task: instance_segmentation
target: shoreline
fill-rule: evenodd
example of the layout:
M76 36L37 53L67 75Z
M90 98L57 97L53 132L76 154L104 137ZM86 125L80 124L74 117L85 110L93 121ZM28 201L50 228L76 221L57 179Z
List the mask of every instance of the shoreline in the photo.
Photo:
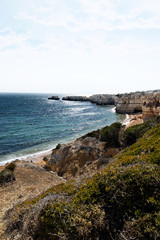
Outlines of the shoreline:
M0 162L0 170L3 170L7 164L8 164L15 161L23 161L32 162L40 167L42 167L45 162L44 163L43 158L51 154L53 149L57 146L56 145L51 148L47 150L42 151L35 153L24 156L18 158L18 157L14 159L10 159L3 162ZM138 113L139 114L131 114L133 115L126 114L126 118L122 121L122 124L125 125L125 129L126 129L132 126L136 125L141 124L143 123L142 114ZM111 110L114 111L114 108ZM72 141L74 141L73 139Z
M0 167L1 167L12 162L17 161L23 161L21 160L28 161L33 161L33 162L37 160L37 158L42 158L42 157L47 155L45 154L50 154L52 151L52 149L57 145L53 146L54 147L43 151L40 151L36 153L30 154L19 157L14 158L6 160L2 162L0 162Z
M21 156L17 156L6 159L4 161L0 161L0 170L4 166L12 162L17 161L29 161L37 163L35 162L39 161L43 162L40 160L44 158L42 157L48 156L57 145L57 144L62 143L60 144L65 144L69 143L82 136L88 133L88 132L87 132L82 135L81 133L79 136L75 136L74 138L64 140L61 142L58 141L55 145L55 143L53 143L52 147L51 144L48 145L50 145L48 149L44 150L42 150L42 149L36 152L31 153L24 155L22 154ZM116 113L115 110L115 106L110 109L110 111L111 111L115 113ZM98 129L98 127L97 127L96 129L90 130L93 131ZM100 126L101 129L104 126Z

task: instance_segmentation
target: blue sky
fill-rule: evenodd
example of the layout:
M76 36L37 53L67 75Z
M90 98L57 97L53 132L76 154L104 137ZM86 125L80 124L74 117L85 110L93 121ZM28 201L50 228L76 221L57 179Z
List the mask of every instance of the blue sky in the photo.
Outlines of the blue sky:
M85 94L100 93L110 93L127 92L141 90L160 89L160 11L160 0L54 0L1 0L0 15L0 92L45 92Z

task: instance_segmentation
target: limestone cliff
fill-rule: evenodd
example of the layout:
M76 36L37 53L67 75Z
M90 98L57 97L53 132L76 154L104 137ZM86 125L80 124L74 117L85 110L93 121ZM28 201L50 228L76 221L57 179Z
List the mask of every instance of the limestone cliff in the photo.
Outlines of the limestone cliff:
M116 112L119 113L124 114L128 113L127 114L139 112L142 112L142 97L144 93L140 92L135 92L137 93L132 93L121 95L119 95L119 98L118 103L116 107Z
M138 92L128 94L120 95L119 94L119 98L118 103L116 107L116 111L117 113L126 114L126 113L129 114L133 113L142 112L144 120L145 119L146 119L160 115L160 91L158 90L156 91Z
M95 94L97 95L93 95L89 97L89 101L92 103L95 103L99 105L116 105L118 102L118 97L116 95L108 94Z
M142 97L142 108L143 118L146 119L157 116L160 116L160 92L154 92L152 93L147 95L147 97Z

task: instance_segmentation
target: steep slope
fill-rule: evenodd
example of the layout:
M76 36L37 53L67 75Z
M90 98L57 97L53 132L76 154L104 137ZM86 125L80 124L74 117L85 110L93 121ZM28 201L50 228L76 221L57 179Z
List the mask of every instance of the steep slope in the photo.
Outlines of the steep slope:
M160 239L160 126L159 124L148 131L135 143L121 152L108 164L107 168L89 179L82 183L72 182L56 186L34 199L17 205L10 211L9 216L6 218L8 227L6 234L14 239L31 239L42 240L46 239L50 240L55 239L94 239L123 240L127 239L138 240L156 240Z

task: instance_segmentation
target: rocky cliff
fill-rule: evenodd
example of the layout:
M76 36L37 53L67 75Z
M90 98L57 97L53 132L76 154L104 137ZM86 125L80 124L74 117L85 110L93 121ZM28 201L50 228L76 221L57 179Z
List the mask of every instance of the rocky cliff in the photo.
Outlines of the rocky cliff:
M136 92L135 92L127 94L116 94L118 95L110 94L96 94L89 97L83 96L67 96L62 98L62 100L71 101L88 101L92 103L94 103L98 105L116 105L116 112L122 114L131 114L139 112L142 112L144 120L145 119L146 119L160 115L160 90L154 90L156 91ZM53 96L49 99L55 100L59 100L58 96Z
M121 95L119 95L118 102L116 106L116 112L119 113L124 114L128 113L127 114L139 112L142 112L142 99L143 93L141 92L135 92L137 93L132 93Z
M157 116L160 116L160 91L158 92L154 92L147 95L147 97L142 97L142 108L143 118L146 119Z
M126 114L126 113L129 114L140 112L142 112L144 120L145 119L146 119L160 115L160 91L158 90L156 91L138 92L128 94L120 95L119 94L119 98L118 103L116 107L116 111L117 113Z
M93 95L89 97L89 101L92 103L95 103L99 105L116 105L118 102L118 97L116 95L108 94L95 94L97 95Z
M109 157L114 155L118 151L115 149L111 149L111 148L107 151L105 146L105 142L101 142L96 139L97 138L91 137L87 137L84 139L78 139L68 144L66 144L58 145L57 148L53 149L52 153L49 157L45 159L46 163L45 167L47 170L47 168L53 171L58 173L59 176L61 176L66 179L80 178L84 178L84 177L93 175L101 166L107 164L109 161Z

